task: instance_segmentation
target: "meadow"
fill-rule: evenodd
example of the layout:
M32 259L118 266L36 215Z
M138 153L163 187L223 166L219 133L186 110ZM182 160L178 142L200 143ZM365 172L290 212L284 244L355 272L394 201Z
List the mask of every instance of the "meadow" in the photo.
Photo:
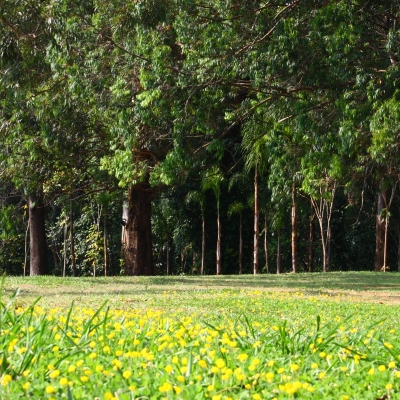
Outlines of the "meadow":
M0 398L5 400L18 398L37 399L205 399L219 400L240 399L400 399L400 274L366 273L346 273L251 276L70 278L40 277L28 278L6 277L2 282L0 312Z

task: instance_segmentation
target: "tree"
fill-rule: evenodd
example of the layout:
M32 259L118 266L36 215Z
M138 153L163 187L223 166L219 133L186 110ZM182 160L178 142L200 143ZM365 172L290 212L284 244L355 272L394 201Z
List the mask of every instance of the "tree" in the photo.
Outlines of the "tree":
M212 190L215 196L217 205L217 234L216 257L216 274L221 276L222 272L221 247L221 232L220 209L220 204L221 186L224 181L224 177L219 167L215 166L207 171L203 179L202 188L204 191L210 189Z

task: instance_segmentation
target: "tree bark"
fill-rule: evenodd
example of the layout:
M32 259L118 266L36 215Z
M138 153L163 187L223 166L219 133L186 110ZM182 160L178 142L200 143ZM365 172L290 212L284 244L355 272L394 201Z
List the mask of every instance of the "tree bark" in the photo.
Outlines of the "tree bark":
M75 277L77 276L76 265L75 251L74 242L74 222L73 215L72 202L70 199L70 244L71 260L73 276Z
M292 259L292 272L295 273L297 272L297 214L297 195L296 197L297 191L295 186L293 183L292 192L292 211L291 215L292 231L291 239Z
M239 274L242 274L243 271L242 266L243 251L243 247L242 228L242 214L240 213L240 227L239 246Z
M385 225L384 220L381 215L384 208L386 194L386 190L380 187L380 192L378 193L377 200L376 223L376 239L375 262L375 271L379 271L383 270L384 264L384 249L385 229Z
M46 242L45 219L45 209L41 197L33 194L29 196L29 216L30 238L30 276L40 275L44 275L48 273L47 246Z
M166 254L166 273L168 277L171 273L170 266L170 255L169 242L169 238L167 239Z
M151 202L154 197L155 192L151 189L149 184L143 183L139 183L129 187L128 202L128 217L126 223L126 228L124 252L125 268L125 273L130 276L137 275L154 275L154 267L152 250L151 213Z
M221 231L220 212L220 208L219 201L218 199L217 212L217 239L216 260L216 274L221 276L222 272L221 249Z
M108 236L107 227L107 215L105 211L104 214L104 218L103 222L104 226L104 235L103 239L104 255L104 276L107 276L109 264L108 257L108 245L107 234Z
M264 228L264 246L265 260L265 264L266 272L268 275L269 271L269 258L268 239L268 221L267 216L265 213Z
M280 274L281 272L281 240L280 229L278 229L277 234L277 274Z
M201 275L204 275L205 273L205 216L203 211L202 213L202 247L201 266Z
M258 249L259 224L259 218L258 195L258 173L257 166L255 167L254 186L254 239L253 262L253 271L254 275L259 274Z
M311 203L311 208L309 222L309 230L308 251L308 272L313 272L314 244L314 216L315 216L312 204L312 201Z

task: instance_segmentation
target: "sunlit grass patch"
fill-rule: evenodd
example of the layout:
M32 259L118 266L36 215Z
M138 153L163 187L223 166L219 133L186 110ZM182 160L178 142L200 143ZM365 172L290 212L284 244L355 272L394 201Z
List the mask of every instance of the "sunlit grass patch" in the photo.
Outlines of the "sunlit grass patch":
M341 301L337 298L309 296L303 292L271 292L255 289L181 291L163 290L155 301L148 296L144 305L126 302L123 307L110 307L105 303L100 307L85 307L81 304L65 307L42 308L37 304L21 308L14 299L0 306L0 399L26 398L39 399L96 399L169 399L285 399L289 398L376 399L387 394L395 399L400 388L400 376L398 307Z

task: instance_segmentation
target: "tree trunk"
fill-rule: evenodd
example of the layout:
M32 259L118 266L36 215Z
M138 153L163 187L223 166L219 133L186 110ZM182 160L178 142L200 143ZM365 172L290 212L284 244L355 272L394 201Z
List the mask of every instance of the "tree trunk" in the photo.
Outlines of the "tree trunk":
M44 275L48 273L47 249L45 225L45 208L41 199L40 196L30 195L29 198L29 216L30 238L30 276L40 275Z
M313 272L313 268L314 248L314 215L315 215L313 210L312 203L311 204L311 208L309 222L309 230L308 251L308 272Z
M104 255L104 276L107 276L109 264L108 256L108 252L107 229L107 215L105 211L104 214L104 218L103 222L104 226L104 235L103 239Z
M385 229L385 225L384 220L381 215L384 208L384 202L385 204L384 198L386 195L386 190L381 188L377 198L376 226L376 239L375 262L375 271L382 271L384 266L384 247Z
M201 266L201 275L204 275L205 273L205 220L204 211L202 214L202 247Z
M166 271L167 275L169 275L171 274L170 267L170 258L169 241L169 237L167 241L166 252L166 258L167 256L166 265Z
M268 275L269 271L269 258L268 239L268 223L267 216L265 213L264 228L264 246L265 260L265 264L266 272Z
M64 231L63 254L63 265L62 276L65 277L66 275L67 256L66 252L67 246L66 247L67 237L67 231L68 227L67 220L66 218L64 221Z
M27 230L26 228L25 237L25 247L24 264L24 270L23 275L25 278L26 274L27 265L28 255L28 233L30 232L29 225L29 218L28 216Z
M258 195L258 174L257 165L255 169L254 184L254 240L253 263L253 271L254 275L258 274L259 272L258 253L258 247L259 225L259 218Z
M154 267L152 250L151 223L151 202L154 196L154 190L151 189L149 184L143 183L133 185L129 188L128 203L126 227L124 255L125 263L125 273L130 276L137 275L154 275Z
M242 214L240 214L240 228L239 245L239 274L242 274L243 271L242 268L243 248L242 227Z
M292 272L295 273L297 272L297 214L296 216L297 210L296 186L293 183L292 192L292 211L291 215L292 231L291 239L292 259Z
M277 232L277 274L280 274L281 272L281 245L280 228Z
M74 224L73 215L72 202L70 199L70 244L71 260L73 276L75 277L77 276L76 265L75 251L74 242Z
M217 239L216 260L216 274L221 276L222 272L221 251L221 231L220 214L220 210L219 201L218 199L217 212Z

